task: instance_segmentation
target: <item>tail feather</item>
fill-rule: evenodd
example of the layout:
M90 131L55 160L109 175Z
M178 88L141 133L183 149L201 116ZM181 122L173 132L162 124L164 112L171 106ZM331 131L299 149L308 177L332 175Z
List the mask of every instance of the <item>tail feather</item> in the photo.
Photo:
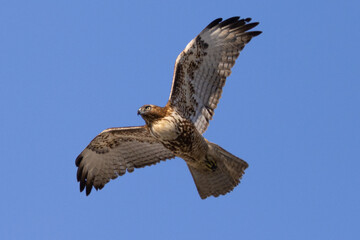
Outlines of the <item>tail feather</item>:
M229 192L230 192L238 185L243 174L248 165L245 161L233 155L214 143L208 142L209 146L209 151L207 155L207 160L216 162L216 169L212 171L197 168L193 166L189 165L188 166L191 173L195 182L197 189L201 198L204 199L212 195L213 196L217 197L220 195L224 195Z

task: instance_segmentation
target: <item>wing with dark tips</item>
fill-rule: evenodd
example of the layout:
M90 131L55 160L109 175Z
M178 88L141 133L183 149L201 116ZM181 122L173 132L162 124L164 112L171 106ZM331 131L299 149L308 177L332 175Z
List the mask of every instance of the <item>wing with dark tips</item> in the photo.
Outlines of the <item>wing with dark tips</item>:
M97 190L103 188L106 183L126 173L126 171L131 172L136 168L140 168L158 163L163 160L170 159L175 157L173 153L167 149L149 133L145 126L137 127L112 128L105 130L93 139L89 144L76 159L75 163L78 168L77 175L77 181L80 182L80 191L86 190L86 195L89 195L93 187Z
M234 65L239 53L250 40L261 33L260 31L248 31L258 25L257 21L250 24L251 18L240 19L239 17L233 17L223 21L220 18L213 21L196 37L191 41L177 58L175 65L172 88L168 104L184 117L192 121L200 133L204 133L206 130L217 106L227 77L231 74L231 69Z

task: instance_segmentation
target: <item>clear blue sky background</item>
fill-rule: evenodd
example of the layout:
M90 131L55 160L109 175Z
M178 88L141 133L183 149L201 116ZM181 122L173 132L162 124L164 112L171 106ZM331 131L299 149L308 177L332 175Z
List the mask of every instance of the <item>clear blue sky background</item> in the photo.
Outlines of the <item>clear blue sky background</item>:
M241 1L102 1L85 0L69 1L2 1L0 9L0 144L1 156L0 239L278 239L360 239L360 160L359 156L360 144L360 67L359 60L360 48L359 1L309 1L263 0ZM257 29L264 33L252 41L241 54L226 85L214 118L205 136L234 154L246 160L250 165L240 185L229 195L201 200L184 161L178 158L155 166L137 170L112 181L101 191L95 191L88 197L81 193L76 179L75 158L97 133L108 127L143 125L143 120L135 114L139 106L146 104L165 105L169 95L175 59L190 40L194 37L212 20L219 17L227 18L238 15L261 22Z

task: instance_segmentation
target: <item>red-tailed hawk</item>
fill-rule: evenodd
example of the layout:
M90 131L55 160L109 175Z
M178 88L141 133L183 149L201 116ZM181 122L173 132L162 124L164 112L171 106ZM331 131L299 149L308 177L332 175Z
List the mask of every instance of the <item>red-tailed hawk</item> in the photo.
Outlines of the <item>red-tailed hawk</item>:
M146 125L137 127L110 128L105 130L95 137L76 159L77 173L77 180L80 184L80 191L86 190L86 195L89 195L93 187L97 190L102 188L112 179L139 168L155 164L163 160L179 157L185 160L194 179L196 186L201 198L223 195L233 190L238 184L248 165L245 161L233 155L214 143L210 142L202 136L206 130L217 106L227 77L231 74L231 70L240 52L251 39L261 33L260 31L248 31L256 26L257 22L250 23L251 18L241 19L237 17L233 17L223 21L219 18L213 21L197 36L191 41L176 59L172 87L168 102L164 108L152 105L144 105L137 112L145 121Z

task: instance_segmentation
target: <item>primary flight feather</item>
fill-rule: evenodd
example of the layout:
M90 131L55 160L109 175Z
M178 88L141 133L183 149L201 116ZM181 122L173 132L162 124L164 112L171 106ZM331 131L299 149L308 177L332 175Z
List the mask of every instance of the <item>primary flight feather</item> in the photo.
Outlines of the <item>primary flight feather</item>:
M219 18L213 21L189 43L176 59L172 86L169 100L165 107L160 107L153 105L144 105L137 112L145 121L146 125L137 127L110 128L105 130L93 139L77 158L75 162L78 168L77 179L80 184L80 191L86 190L86 195L89 195L93 186L96 190L102 189L107 182L128 172L132 172L135 168L139 168L155 164L163 160L180 157L185 160L194 179L198 191L201 198L223 195L233 190L238 184L248 164L244 161L204 138L202 135L206 130L217 106L227 77L231 74L231 70L240 52L251 39L261 33L260 31L248 31L257 26L257 22L250 23L251 18L241 19L237 17L233 17L223 21Z

